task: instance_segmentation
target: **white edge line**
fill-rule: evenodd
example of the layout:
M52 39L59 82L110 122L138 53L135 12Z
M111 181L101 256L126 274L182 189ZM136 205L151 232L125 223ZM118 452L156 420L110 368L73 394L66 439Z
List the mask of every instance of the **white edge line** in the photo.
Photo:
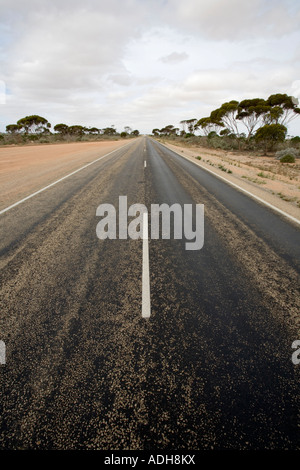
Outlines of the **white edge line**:
M28 200L33 197L39 194L60 182L77 173L82 170L99 161L117 151L126 147L132 143L132 142L129 143L124 145L100 157L72 172L55 181L35 192L31 194L11 205L0 211L0 215L3 214L13 208Z
M184 155L181 154L172 149L170 149L165 145L158 142L160 144L169 150L173 151L173 152L189 161L197 166L229 184L234 187L238 189L244 193L260 202L269 207L275 211L288 218L294 222L300 225L300 220L299 220L280 209L268 202L250 192L220 175L207 168L206 168L199 163L189 159L189 158Z
M144 211L143 216L143 246L142 269L142 318L149 318L151 314L150 293L150 287L149 264L149 254L148 231L148 213Z

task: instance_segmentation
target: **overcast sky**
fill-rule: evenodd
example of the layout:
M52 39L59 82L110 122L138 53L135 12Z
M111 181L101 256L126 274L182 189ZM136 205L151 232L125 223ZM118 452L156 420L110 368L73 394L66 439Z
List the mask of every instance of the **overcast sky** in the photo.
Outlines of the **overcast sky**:
M69 125L76 124L101 128L113 125L121 132L126 125L146 133L170 124L180 128L180 120L207 117L212 110L229 100L259 97L265 98L274 93L286 93L300 98L300 0L53 0L0 0L0 131L5 131L5 126L27 115L38 114L46 118L53 125L63 122ZM300 135L300 117L289 126L289 135Z

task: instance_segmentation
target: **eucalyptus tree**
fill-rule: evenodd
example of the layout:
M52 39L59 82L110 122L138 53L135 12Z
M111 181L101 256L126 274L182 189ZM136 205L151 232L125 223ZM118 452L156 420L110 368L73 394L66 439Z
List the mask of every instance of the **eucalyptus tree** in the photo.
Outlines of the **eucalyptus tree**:
M48 121L48 120L43 117L36 115L30 115L32 116L27 116L18 120L16 125L20 126L20 130L24 130L25 134L32 133L38 134L39 133L44 132L50 129L51 125Z
M211 122L219 126L227 128L230 132L238 136L240 132L239 131L237 119L238 110L239 102L234 100L222 104L220 108L212 111L210 115Z
M85 132L85 128L83 126L79 125L73 125L68 128L68 132L70 135L79 136L83 136Z
M238 106L237 111L236 119L241 121L244 124L248 131L247 140L253 135L256 129L262 126L265 121L267 115L271 110L271 106L267 104L266 100L259 98L252 99L246 99L240 102Z
M106 127L108 128L104 128L103 131L103 135L116 135L116 133L117 133L115 128L113 127Z
M180 123L182 127L182 133L186 133L187 125L187 120L181 120Z
M60 133L58 134L64 135L68 134L69 126L63 123L58 123L60 124L56 124L53 129L55 130L53 131Z
M88 133L92 135L98 134L100 133L100 129L99 129L95 127L92 127L88 129Z
M6 126L6 132L10 134L14 134L18 133L21 129L21 128L22 127L17 124L10 124Z
M274 94L269 96L269 97L266 101L271 108L270 114L266 117L270 123L281 124L286 126L289 123L294 119L299 116L300 112L300 108L298 107L299 101L298 99L293 97L286 94Z
M196 129L197 129L197 124L198 120L195 118L190 119L186 120L186 123L190 134L194 134Z
M166 136L175 135L177 131L177 129L172 125L168 125L166 126L160 130L159 131L160 134Z
M209 136L207 135L211 132L215 132L217 133L220 129L220 128L224 127L224 124L221 122L214 121L210 118L212 117L205 117L203 118L202 118L198 121L196 126L202 130L205 136Z

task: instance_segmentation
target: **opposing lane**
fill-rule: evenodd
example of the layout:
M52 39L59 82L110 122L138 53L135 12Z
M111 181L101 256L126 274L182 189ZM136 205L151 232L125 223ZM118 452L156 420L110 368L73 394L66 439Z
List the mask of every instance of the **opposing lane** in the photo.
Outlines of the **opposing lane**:
M299 308L297 254L293 247L294 228L280 220L290 234L288 243L278 252L260 227L260 217L255 224L247 219L247 209L241 215L224 203L220 194L209 191L211 184L204 175L202 180L173 155L149 140L141 139L131 149L121 150L97 167L68 180L67 184L45 193L13 210L6 219L2 249L1 334L7 345L7 365L1 368L3 404L0 444L2 448L180 449L241 448L297 448L297 417L298 371L291 361L291 343L295 338ZM179 203L203 203L205 207L205 246L198 252L187 252L182 240L149 240L151 300L151 318L143 319L141 314L142 266L142 240L99 240L96 236L96 207L103 202L118 206L119 195L127 195L128 204Z
M192 200L205 205L205 246L198 252L186 252L180 242L160 240L151 242L150 249L153 297L152 306L163 318L163 333L159 329L153 337L161 339L156 349L165 364L165 379L168 384L170 364L181 373L184 383L193 385L186 386L186 392L176 389L170 400L174 404L173 423L180 408L178 397L186 397L186 408L194 410L189 415L188 429L201 441L201 447L212 445L222 448L247 448L253 446L259 448L280 447L297 445L296 423L298 419L297 396L299 392L298 372L290 362L289 351L291 338L298 334L299 306L299 273L288 262L284 253L282 257L267 244L268 232L263 240L258 222L257 231L251 219L249 224L245 210L242 221L214 195L214 185L210 186L203 171L201 184L181 163L182 159L166 151L159 144L148 144L148 167L152 171L148 188L149 202L188 203ZM166 347L177 337L179 351L172 350L177 360L172 360L172 354L167 354ZM287 224L286 230L295 235L294 227ZM156 396L160 410L162 399ZM235 191L237 200L240 194ZM171 339L166 342L166 335Z
M299 270L300 266L299 226L272 211L268 207L253 200L243 193L237 190L216 177L157 142L154 144L164 156L172 159L173 167L177 164L178 171L185 172L212 195L232 213L244 222L271 246L273 250L282 254L282 256L289 257L289 261Z

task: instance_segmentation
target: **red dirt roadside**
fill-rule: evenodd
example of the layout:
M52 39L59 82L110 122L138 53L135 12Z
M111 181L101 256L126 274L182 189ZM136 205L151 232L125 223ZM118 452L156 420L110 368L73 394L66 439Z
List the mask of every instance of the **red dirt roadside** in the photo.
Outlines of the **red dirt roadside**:
M0 210L12 204L36 191L62 177L86 164L126 144L124 140L119 141L85 142L50 145L21 146L0 148Z

